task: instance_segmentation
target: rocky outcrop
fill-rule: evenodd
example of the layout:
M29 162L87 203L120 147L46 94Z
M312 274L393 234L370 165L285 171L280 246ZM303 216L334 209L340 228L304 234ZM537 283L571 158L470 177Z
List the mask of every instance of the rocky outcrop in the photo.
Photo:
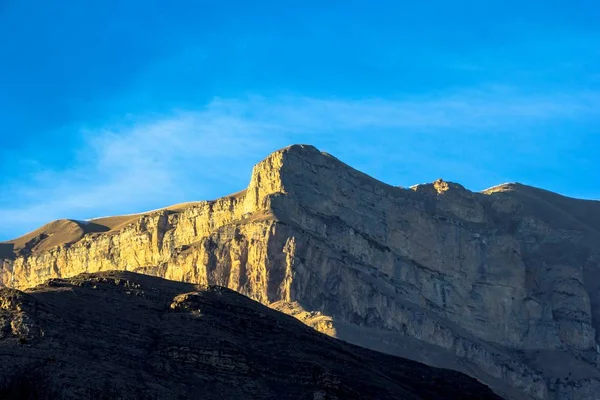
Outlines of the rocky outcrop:
M457 184L439 181L406 189L387 185L357 171L313 147L296 145L271 154L254 168L247 190L212 202L189 203L144 214L87 221L62 221L60 229L50 225L4 246L0 282L8 287L27 288L51 278L74 276L79 273L124 269L192 283L223 285L297 317L309 325L351 342L439 366L461 370L485 382L504 397L548 399L590 398L600 380L597 339L600 316L600 203L573 199L518 184L502 185L477 194ZM552 353L556 364L568 367L544 368L537 362Z
M0 289L0 326L8 322L13 329L0 337L0 399L11 399L257 399L500 399L481 383L458 372L434 368L408 360L379 353L345 343L318 333L294 319L266 307L226 288L195 285L126 272L82 274L70 279L53 279L43 286L22 292L12 289Z

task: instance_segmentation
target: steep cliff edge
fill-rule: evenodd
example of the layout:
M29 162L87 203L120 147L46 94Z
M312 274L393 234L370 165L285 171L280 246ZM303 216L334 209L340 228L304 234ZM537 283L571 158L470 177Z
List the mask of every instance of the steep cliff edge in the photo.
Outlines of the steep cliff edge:
M73 276L80 273L118 269L141 272L190 283L223 285L295 316L312 326L347 341L439 366L457 369L480 379L505 397L550 399L593 398L600 392L600 374L597 347L600 313L600 203L568 198L519 184L503 185L475 194L456 184L439 181L407 189L386 185L309 146L295 145L274 153L255 166L247 190L215 201L189 203L143 214L86 221L57 221L19 239L1 245L0 284L17 288L32 287L48 279Z

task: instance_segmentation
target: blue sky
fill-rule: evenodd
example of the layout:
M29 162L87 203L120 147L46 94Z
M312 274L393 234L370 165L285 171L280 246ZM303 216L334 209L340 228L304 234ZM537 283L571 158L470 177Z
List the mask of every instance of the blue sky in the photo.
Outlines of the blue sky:
M577 197L600 199L600 135L600 8L596 1L441 1L413 2L391 1L178 1L169 3L154 1L62 1L0 0L0 240L13 238L55 218L84 218L144 211L180 202L215 198L246 187L252 166L272 151L292 143L309 143L388 183L405 186L445 178L477 191L506 181L518 181Z

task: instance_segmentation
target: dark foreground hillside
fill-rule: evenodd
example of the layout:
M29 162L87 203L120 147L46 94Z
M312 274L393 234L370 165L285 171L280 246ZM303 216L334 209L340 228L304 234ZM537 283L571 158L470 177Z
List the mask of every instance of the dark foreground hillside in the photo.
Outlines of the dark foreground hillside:
M6 288L0 290L0 399L12 399L311 399L500 399L485 386L461 373L432 367L354 346L319 333L288 316L268 308L236 292L219 287L204 287L125 272L106 272L80 275L69 279L54 279L43 285L23 292Z

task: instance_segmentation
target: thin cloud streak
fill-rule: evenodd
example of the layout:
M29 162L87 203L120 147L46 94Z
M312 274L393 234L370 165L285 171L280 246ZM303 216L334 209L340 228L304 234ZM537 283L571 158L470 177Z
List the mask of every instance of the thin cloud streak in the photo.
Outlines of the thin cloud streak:
M11 182L0 186L4 193L11 193L13 201L0 210L0 237L8 239L56 218L89 218L112 213L138 212L182 201L200 200L240 189L246 185L252 165L272 151L292 143L329 143L332 151L336 150L333 140L341 134L368 133L376 143L379 136L411 134L436 135L481 135L506 131L515 134L526 128L533 128L557 121L600 118L600 96L596 93L523 95L510 88L495 87L444 95L406 99L368 99L358 100L291 97L268 98L257 96L240 99L215 99L201 110L175 112L170 115L148 119L123 127L108 127L83 131L87 141L69 170L47 170L31 176L27 181ZM407 159L411 158L410 149L405 149ZM421 152L411 157L424 157Z
M415 99L397 100L376 99L354 100L319 99L304 97L287 97L276 99L254 97L244 100L215 100L210 106L213 110L234 115L248 115L251 120L269 121L287 130L321 131L325 129L346 130L355 130L367 128L398 129L410 128L415 129L445 128L454 129L471 128L510 128L524 124L538 124L555 120L594 117L599 117L600 94L592 92L574 94L552 94L545 96L524 96L505 88L500 88L490 91L470 91L439 97L424 97Z

